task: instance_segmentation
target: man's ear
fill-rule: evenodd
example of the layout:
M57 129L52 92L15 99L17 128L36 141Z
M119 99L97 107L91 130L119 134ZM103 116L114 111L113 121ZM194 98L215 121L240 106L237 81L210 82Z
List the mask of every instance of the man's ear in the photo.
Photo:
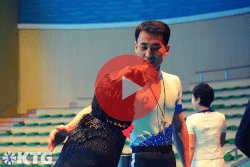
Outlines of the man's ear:
M164 56L168 56L168 55L170 51L170 44L168 44L164 47L166 48L166 52L165 52Z
M138 45L136 41L134 43L134 50L137 55L137 53Z
M198 104L200 104L201 99L200 98L199 96L197 99Z

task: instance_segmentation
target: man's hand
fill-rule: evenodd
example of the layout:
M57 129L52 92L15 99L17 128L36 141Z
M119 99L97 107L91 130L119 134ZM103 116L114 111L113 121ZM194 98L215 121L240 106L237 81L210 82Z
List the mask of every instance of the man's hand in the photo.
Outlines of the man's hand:
M65 140L68 135L69 131L68 127L64 125L60 125L58 126L50 132L48 140L48 148L52 153L56 145L60 144L61 143Z

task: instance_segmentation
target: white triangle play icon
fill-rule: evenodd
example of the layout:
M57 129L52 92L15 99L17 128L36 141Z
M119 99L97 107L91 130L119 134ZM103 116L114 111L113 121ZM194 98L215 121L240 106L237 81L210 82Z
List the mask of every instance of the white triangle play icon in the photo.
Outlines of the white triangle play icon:
M125 77L122 77L122 100L123 100L129 96L133 94L141 89L142 89L142 87L135 83Z

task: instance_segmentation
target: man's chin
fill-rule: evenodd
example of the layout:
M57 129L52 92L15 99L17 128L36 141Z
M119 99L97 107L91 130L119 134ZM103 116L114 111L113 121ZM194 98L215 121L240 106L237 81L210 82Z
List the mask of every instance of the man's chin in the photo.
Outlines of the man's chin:
M160 69L160 65L158 64L151 63L155 68L158 72Z
M160 64L156 63L158 62L147 60L154 68L155 66L155 68L158 72L160 69Z

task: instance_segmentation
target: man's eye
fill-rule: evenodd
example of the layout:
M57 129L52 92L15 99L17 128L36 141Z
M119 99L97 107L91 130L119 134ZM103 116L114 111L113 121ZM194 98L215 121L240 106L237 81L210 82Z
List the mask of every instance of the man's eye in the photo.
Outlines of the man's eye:
M140 46L141 49L146 50L147 48L147 46Z
M158 50L162 47L158 46L152 46L151 49L154 50Z

